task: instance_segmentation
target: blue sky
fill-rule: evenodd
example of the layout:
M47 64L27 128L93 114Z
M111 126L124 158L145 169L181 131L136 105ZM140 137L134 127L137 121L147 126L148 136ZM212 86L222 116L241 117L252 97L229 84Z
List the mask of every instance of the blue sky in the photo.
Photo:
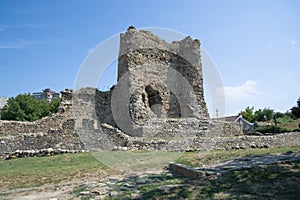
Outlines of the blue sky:
M270 107L278 111L285 111L296 104L297 99L300 95L300 3L296 0L256 0L246 1L228 0L198 1L154 0L150 1L116 0L104 1L80 0L29 0L25 1L7 0L0 0L0 96L10 97L22 93L39 91L48 87L59 92L66 88L72 88L78 71L82 63L92 49L111 36L125 31L130 24L136 27L159 27L172 29L199 39L203 47L214 62L222 78L226 96L226 115L236 114L247 106L254 106L260 108ZM116 76L112 67L106 74L104 81L100 88L109 87L115 80ZM214 111L210 110L210 115L214 116Z

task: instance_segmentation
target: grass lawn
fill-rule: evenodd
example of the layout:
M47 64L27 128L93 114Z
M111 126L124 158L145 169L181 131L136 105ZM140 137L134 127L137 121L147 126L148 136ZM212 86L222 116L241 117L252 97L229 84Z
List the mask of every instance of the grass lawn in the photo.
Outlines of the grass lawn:
M265 168L255 168L233 171L221 176L216 179L209 179L193 181L178 177L161 176L160 181L150 184L141 185L141 199L296 199L300 194L300 160L285 164L277 164L269 166ZM0 187L2 191L14 188L23 188L42 185L48 183L58 183L61 181L69 181L80 178L100 177L104 171L108 172L108 168L102 163L106 163L110 160L115 163L115 159L103 157L100 152L98 159L108 159L100 162L91 153L79 153L77 154L66 154L50 157L22 158L18 159L0 161ZM250 155L280 153L288 151L300 151L300 146L286 147L263 149L230 150L226 151L217 150L206 152L186 152L177 157L177 162L191 166L201 166L245 156ZM154 155L150 152L131 152L129 155L135 154L132 161L138 163L143 155L148 155L145 160L151 160L153 155L157 159L167 159L167 152L162 152L156 151ZM165 185L180 185L170 189L161 189ZM127 195L116 197L116 199L125 199L130 197L130 191ZM121 157L117 157L120 165L122 162Z
M57 183L63 180L71 180L75 178L82 178L91 174L96 174L102 170L102 172L105 168L105 166L95 159L91 154L87 153L81 153L77 154L64 154L51 157L38 157L22 158L10 160L0 160L0 187L2 190L5 189L22 188L26 187L39 186L46 183Z

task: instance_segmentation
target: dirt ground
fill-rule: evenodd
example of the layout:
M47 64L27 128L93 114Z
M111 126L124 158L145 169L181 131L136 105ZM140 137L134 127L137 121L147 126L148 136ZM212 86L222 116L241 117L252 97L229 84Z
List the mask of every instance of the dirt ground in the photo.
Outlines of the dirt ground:
M82 179L75 179L71 181L49 184L45 184L41 186L17 189L7 190L2 192L2 196L0 196L0 200L64 200L68 199L73 200L80 200L81 198L73 190L83 184L91 184L96 182L99 183L102 179L104 182L108 180L121 180L131 176L145 176L149 174L159 174L163 172L163 169L157 169L154 171L147 171L144 173L136 173L128 171L123 170L125 171L108 170L100 177L89 177ZM95 199L103 199L104 195L103 196L99 196Z

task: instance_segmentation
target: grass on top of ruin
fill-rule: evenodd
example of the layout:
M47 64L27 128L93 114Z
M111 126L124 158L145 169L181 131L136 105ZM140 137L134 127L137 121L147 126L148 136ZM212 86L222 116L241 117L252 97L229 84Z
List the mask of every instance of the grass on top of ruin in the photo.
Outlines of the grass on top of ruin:
M132 157L131 163L127 163L131 168L130 164L139 163L142 165L146 166L150 163L154 163L159 164L158 160L168 160L173 156L174 161L191 166L201 166L241 157L249 155L268 154L280 153L290 151L300 151L300 146L296 146L292 147L281 147L265 149L223 150L216 150L205 152L189 152L183 153L162 151L148 152L122 152L119 154L114 153L103 156L101 152L97 153L92 153L63 154L50 157L35 157L21 158L9 160L0 160L0 194L6 190L17 188L24 188L44 185L45 184L55 184L63 181L84 180L91 178L100 178L104 175L115 175L111 173L119 173L113 168L109 168L105 165L106 163L120 161L116 164L120 165L125 161L120 159L128 154ZM140 166L132 165L140 170ZM102 157L97 159L97 155ZM101 162L98 161L102 158Z

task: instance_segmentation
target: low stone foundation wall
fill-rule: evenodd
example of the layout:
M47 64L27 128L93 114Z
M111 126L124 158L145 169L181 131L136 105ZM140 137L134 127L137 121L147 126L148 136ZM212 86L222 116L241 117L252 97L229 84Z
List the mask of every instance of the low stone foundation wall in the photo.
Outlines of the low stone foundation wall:
M75 151L75 152L88 149L91 150L120 150L124 151L133 150L153 150L176 151L188 151L209 150L220 149L224 150L233 149L260 148L264 148L284 146L291 146L300 145L300 132L285 133L271 136L245 136L223 137L207 137L173 138L149 138L131 137L123 133L119 130L108 125L102 125L102 131L87 133L86 139L76 133L78 132L65 132L57 130L51 130L46 133L21 133L9 136L0 137L0 156L5 159L8 155L12 155L16 157L31 156L40 156L49 155L42 149L53 149L52 156L56 152Z
M237 149L256 148L264 148L284 146L291 146L300 145L300 132L283 133L281 134L265 136L250 136L246 135L226 137L222 136L191 137L171 138L151 138L131 137L123 133L117 129L108 125L105 125L103 130L106 134L105 138L110 138L110 144L116 146L110 146L105 150L155 150L178 151L187 151L210 150L218 149L221 150Z
M231 149L235 149L256 148L265 148L272 147L287 146L291 146L300 145L300 132L291 132L289 133L284 133L275 135L261 136L251 136L247 135L231 137L222 137L212 138L211 141L214 145L214 149L222 149L226 150ZM206 140L198 139L197 138L197 143L200 145L195 145L195 149L201 148L201 144L205 143Z
M209 133L215 136L224 136L228 137L237 136L243 135L243 131L242 128L239 123L235 122L229 122L221 120L211 120L209 123Z
M47 132L35 133L20 133L12 135L4 136L0 137L0 155L2 158L17 151L25 151L29 150L32 151L37 152L43 149L47 149L52 148L56 150L60 149L65 150L85 150L84 146L76 132L66 132L59 130L54 130L52 129Z

